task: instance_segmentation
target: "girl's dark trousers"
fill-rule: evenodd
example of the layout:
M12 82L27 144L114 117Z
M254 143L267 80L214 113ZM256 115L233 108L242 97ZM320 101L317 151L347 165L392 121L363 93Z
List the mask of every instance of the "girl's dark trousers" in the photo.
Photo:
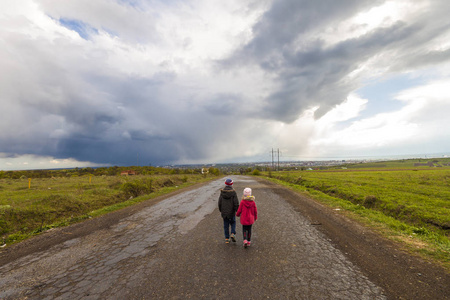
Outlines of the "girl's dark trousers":
M243 239L249 241L251 241L251 235L252 225L243 225Z

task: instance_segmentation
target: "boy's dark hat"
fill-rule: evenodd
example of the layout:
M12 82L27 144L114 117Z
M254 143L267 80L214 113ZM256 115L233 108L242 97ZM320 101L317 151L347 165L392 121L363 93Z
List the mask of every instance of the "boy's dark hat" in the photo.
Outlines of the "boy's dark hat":
M233 184L233 180L231 179L226 179L225 184L231 186Z

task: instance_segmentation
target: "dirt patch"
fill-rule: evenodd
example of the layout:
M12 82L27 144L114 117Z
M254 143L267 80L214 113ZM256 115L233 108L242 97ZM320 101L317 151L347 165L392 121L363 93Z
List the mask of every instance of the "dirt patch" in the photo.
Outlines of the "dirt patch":
M322 205L309 198L289 189L260 178L259 179L269 186L292 205L294 209L300 212L310 220L313 225L327 236L335 246L339 249L369 277L372 281L385 290L390 299L450 299L449 291L450 287L450 275L444 268L410 254L403 250L401 245L395 243L345 217L342 213Z
M423 242L416 240L414 240L410 238L402 236L397 237L395 238L409 245L418 249L427 249L427 244Z

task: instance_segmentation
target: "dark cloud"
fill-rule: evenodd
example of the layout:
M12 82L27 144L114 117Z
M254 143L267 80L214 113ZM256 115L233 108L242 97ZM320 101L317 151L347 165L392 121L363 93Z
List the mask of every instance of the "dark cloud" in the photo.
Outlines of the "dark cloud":
M313 29L322 28L333 23L337 20L341 20L351 16L361 9L373 7L385 1L369 1L347 0L341 1L325 0L321 1L295 0L282 0L280 1L274 1L272 6L263 16L253 29L255 37L249 44L245 46L244 53L246 57L251 59L252 57L267 63L272 63L272 57L278 57L285 49L289 49L296 40L299 37Z
M357 69L359 65L363 63L385 48L394 46L414 33L414 28L408 27L400 22L388 28L384 28L374 31L362 37L341 42L331 47L326 48L317 43L317 48L309 49L304 51L284 52L282 65L277 70L281 84L281 88L269 97L267 105L267 117L288 122L295 121L301 112L314 106L320 106L316 113L316 117L322 116L336 105L342 103L350 93L358 87L358 81L346 81L345 79L348 74Z
M218 116L225 116L230 117L234 119L239 117L239 112L243 102L244 101L242 95L231 93L221 93L214 95L205 103L204 108L205 114L212 114Z
M255 37L230 59L226 60L224 64L229 65L234 61L258 64L262 69L277 75L280 88L272 93L266 100L266 105L262 110L261 116L289 123L295 121L304 110L316 106L321 106L317 112L320 116L335 105L342 102L355 85L343 82L343 77L353 70L360 62L356 59L352 49L342 44L335 46L331 49L325 49L324 43L320 40L300 42L304 35L313 29L327 26L337 20L352 16L357 10L375 5L373 1L323 1L317 2L284 0L286 1L275 1L273 5L253 28ZM296 46L299 42L301 47Z
M113 141L96 138L80 136L72 136L66 139L60 139L58 142L58 148L55 157L59 158L72 157L82 161L92 161L98 163L111 163L117 165L157 165L166 163L181 155L174 146L174 141L169 138L154 137L140 134L138 137L134 132L131 140L124 139Z
M431 53L415 53L415 49L420 48L423 44L431 41L442 33L442 26L448 27L448 21L444 24L429 26L429 20L435 13L429 11L419 20L413 20L409 24L398 22L384 28L378 28L360 36L339 42L328 47L323 40L310 38L315 31L319 32L352 16L359 11L364 11L383 3L385 1L322 1L318 2L285 0L274 2L273 6L267 11L253 29L255 37L232 57L224 61L224 65L236 67L235 63L246 64L256 64L267 72L276 75L280 86L266 100L266 106L262 108L261 116L289 123L295 121L304 110L316 106L320 108L314 113L318 119L331 109L345 100L347 96L361 84L356 77L354 81L346 80L350 73L356 70L367 61L381 53L392 52L394 61L388 62L390 70L434 63L448 59L448 50Z

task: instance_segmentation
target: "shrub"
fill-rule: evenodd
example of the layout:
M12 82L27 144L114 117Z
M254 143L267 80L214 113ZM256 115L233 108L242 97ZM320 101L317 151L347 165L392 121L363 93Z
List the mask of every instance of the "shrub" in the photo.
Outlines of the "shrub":
M429 235L430 233L431 232L427 229L423 227L414 227L413 229L413 233L420 235Z
M120 180L116 180L112 182L108 185L109 188L114 189L118 189L122 187L122 182Z
M131 182L127 182L122 185L121 189L127 196L138 197L138 196L151 193L153 190L153 180L151 179L145 179L143 180L136 180Z
M363 205L367 208L371 208L375 207L378 202L379 201L377 197L372 195L369 195L364 198Z
M301 177L303 176L299 176L295 181L294 183L300 185L302 185L306 180Z
M209 168L209 173L214 175L216 176L220 175L220 170L217 168L211 168L213 167Z
M165 187L169 187L174 185L174 182L170 179L168 179L164 181L162 185Z

